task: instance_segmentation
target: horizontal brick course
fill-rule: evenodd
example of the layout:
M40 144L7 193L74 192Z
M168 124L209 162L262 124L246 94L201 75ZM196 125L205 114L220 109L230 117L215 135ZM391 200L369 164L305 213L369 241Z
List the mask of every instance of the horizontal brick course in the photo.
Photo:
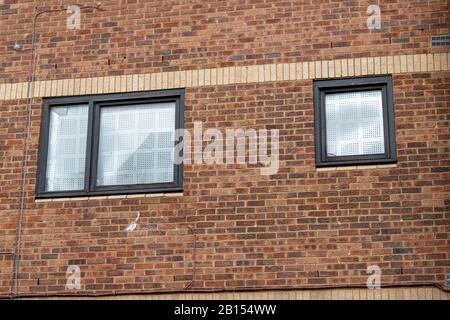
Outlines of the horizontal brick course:
M211 85L218 85L293 80L324 79L338 77L364 76L391 73L398 74L412 72L419 72L446 71L450 70L450 52L430 54L374 57L359 59L344 59L329 61L304 62L254 66L230 67L215 69L204 69L151 74L142 74L73 79L37 81L33 84L34 89L31 97L49 97L139 91L167 89L183 87L203 87ZM27 83L7 83L0 85L0 100L23 99L27 98ZM389 61L398 61L394 65L399 67L395 69L389 66ZM246 77L235 77L246 73Z

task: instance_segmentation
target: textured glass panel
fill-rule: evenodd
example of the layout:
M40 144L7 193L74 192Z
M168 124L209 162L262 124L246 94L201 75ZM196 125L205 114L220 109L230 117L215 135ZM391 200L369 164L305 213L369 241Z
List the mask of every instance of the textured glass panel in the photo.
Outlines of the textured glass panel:
M98 162L97 185L102 186L113 185L146 184L172 182L174 178L174 168L172 157L174 146L175 114L175 103L155 103L129 106L101 107L100 118L99 158ZM115 129L111 131L112 123Z
M381 154L385 152L383 124L382 99L382 94L381 90L373 90L369 91L340 93L327 94L325 98L326 131L327 147L327 156L345 156L375 154Z
M46 191L61 191L82 190L84 186L85 163L86 151L88 109L88 105L75 105L77 106L59 107L51 107L50 112L50 121L47 162L45 188Z

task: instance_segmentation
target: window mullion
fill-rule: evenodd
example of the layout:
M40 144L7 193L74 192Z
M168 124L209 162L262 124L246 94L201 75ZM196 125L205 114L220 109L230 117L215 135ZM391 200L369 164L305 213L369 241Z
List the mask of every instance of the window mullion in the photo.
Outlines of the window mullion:
M93 139L94 119L94 104L93 100L90 100L89 103L88 127L87 145L86 150L85 176L85 182L84 191L88 194L91 189L91 181L90 176L91 178L92 156Z

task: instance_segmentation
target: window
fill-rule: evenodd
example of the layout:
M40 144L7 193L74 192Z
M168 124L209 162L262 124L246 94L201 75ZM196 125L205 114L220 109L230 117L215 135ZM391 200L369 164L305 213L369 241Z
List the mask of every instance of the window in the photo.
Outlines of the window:
M392 81L390 77L374 77L368 78L315 81L314 86L316 166L327 166L384 163L391 163L396 161L396 156L394 124L394 115L392 99Z
M143 93L86 96L45 100L42 119L37 192L37 197L42 198L55 197L177 191L182 190L182 164L174 164L174 146L180 141L175 141L175 130L183 127L184 90L166 90Z

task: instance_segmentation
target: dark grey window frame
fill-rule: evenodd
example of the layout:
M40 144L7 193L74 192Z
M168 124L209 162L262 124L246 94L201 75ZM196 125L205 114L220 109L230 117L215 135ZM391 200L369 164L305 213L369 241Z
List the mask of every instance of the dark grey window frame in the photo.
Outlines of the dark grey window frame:
M36 189L36 198L80 197L85 196L115 195L122 194L150 193L163 192L179 192L183 190L183 164L174 164L174 181L169 183L137 184L132 185L96 186L96 176L98 155L99 139L100 108L104 106L120 106L146 103L165 102L174 102L176 110L175 113L175 129L184 129L184 105L185 93L184 89L170 89L166 90L129 93L97 95L55 98L48 98L44 99L41 121L38 167ZM78 105L81 104L89 104L87 141L84 186L84 190L64 191L45 191L45 186L47 162L50 116L50 109L54 106L63 106ZM176 145L180 140L174 142Z
M388 163L393 163L397 162L395 131L392 78L388 76L374 77L354 78L330 80L322 80L314 81L314 108L315 130L315 146L316 166L319 167L349 165L379 164ZM327 147L326 142L325 98L325 94L330 93L347 92L364 91L367 90L382 90L382 102L384 129L385 154L362 155L340 156L331 157L326 154Z

